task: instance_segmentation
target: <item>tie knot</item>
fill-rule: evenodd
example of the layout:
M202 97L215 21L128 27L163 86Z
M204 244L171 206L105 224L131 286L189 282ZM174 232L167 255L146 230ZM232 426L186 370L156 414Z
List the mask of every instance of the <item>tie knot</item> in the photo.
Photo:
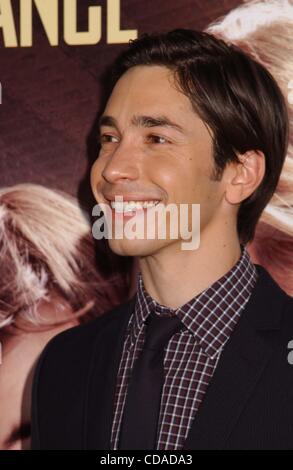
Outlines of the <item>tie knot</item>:
M147 323L144 348L150 350L154 350L158 351L164 348L167 343L172 336L183 326L182 323L177 316L160 316L152 312L149 316L146 323Z

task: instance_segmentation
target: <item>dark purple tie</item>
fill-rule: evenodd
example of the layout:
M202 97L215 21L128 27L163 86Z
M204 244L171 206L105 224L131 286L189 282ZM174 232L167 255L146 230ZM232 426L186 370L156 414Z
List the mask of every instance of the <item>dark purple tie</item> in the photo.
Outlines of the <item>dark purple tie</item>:
M168 317L151 313L148 318L147 322L144 347L134 365L128 388L124 409L121 428L119 449L124 450L150 450L156 448L156 443L161 397L164 380L164 349L170 339L183 325L176 316Z

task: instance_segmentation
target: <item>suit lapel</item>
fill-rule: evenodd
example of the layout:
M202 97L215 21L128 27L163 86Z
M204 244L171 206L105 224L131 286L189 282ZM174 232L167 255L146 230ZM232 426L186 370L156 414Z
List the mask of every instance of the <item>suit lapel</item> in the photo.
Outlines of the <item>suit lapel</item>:
M103 450L110 449L110 445L111 431L113 419L113 408L117 376L122 353L125 333L129 319L134 309L135 297L129 303L122 307L116 312L114 321L108 322L107 326L102 329L102 334L97 336L95 344L95 348L92 355L92 363L89 372L88 392L85 401L85 420L84 425L85 449L90 450ZM120 316L119 320L116 316Z
M282 305L284 298L280 289L264 268L256 265L259 274L259 278L249 301L235 329L222 354L208 390L196 416L185 443L184 449L223 449L246 403L252 394L257 383L272 354L280 322Z

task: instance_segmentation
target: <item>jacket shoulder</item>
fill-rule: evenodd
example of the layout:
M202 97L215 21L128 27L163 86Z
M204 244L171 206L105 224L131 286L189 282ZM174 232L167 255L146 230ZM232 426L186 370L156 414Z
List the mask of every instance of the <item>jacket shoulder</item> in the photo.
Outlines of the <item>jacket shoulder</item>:
M91 348L97 337L100 335L106 334L108 330L116 329L129 318L128 312L130 312L133 302L133 298L132 300L116 307L111 310L106 312L94 319L87 322L87 323L70 328L58 334L49 341L43 351L41 356L45 357L49 354L57 354L60 359L59 353L63 358L67 354L71 356L78 350L79 354Z
M132 300L94 319L83 325L71 328L60 333L48 342L37 362L34 374L32 396L32 449L57 448L62 445L66 448L82 448L82 433L80 424L83 420L83 401L86 394L88 380L95 351L96 345L108 354L114 348L118 336L122 334L132 311L133 299ZM77 429L76 433L64 431L68 426Z

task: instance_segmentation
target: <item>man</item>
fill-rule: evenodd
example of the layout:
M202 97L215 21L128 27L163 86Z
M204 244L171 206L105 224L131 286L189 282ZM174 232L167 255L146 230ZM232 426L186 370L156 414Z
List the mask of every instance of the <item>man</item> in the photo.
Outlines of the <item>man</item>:
M130 302L82 327L74 328L54 338L43 352L36 371L33 398L33 449L248 449L293 448L293 367L288 347L293 335L292 299L283 292L263 267L251 263L245 246L253 237L256 223L275 190L285 157L288 137L288 117L283 97L274 80L266 70L239 50L205 33L179 29L165 34L145 35L133 42L118 58L114 68L115 85L100 121L101 152L92 170L92 187L97 200L112 211L114 225L126 226L134 216L143 221L157 207L200 204L200 244L195 250L182 250L183 237L160 236L131 239L126 236L109 239L110 247L118 254L135 256L139 259L138 292ZM171 230L170 217L165 225Z

